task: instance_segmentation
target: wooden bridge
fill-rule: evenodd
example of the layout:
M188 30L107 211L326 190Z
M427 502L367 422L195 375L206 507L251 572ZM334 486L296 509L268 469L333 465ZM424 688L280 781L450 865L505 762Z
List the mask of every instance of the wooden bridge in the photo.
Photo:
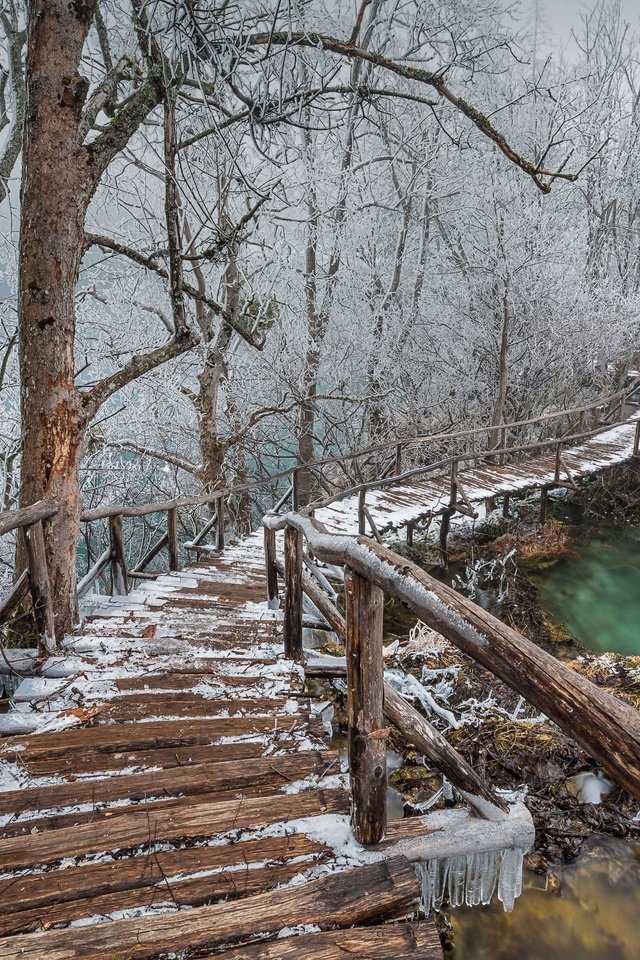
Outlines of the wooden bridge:
M44 504L0 515L0 534L19 527L26 530L30 567L2 608L6 616L30 591L41 639L39 651L4 650L4 671L22 675L8 711L0 719L0 955L4 958L119 960L176 955L238 958L440 958L441 948L432 921L414 919L419 906L439 905L447 889L452 902L484 903L496 889L507 907L516 893L519 858L532 839L532 821L523 803L509 803L476 773L433 726L384 682L382 608L385 593L393 596L545 711L636 795L640 795L640 715L382 545L382 534L440 517L443 552L450 517L475 513L479 500L531 489L575 484L579 477L638 455L638 418L624 418L623 393L584 408L549 416L555 432L533 442L526 434L541 420L505 426L497 443L475 450L481 431L403 441L359 455L379 464L390 449L394 476L358 483L304 509L297 501L301 468L290 471L287 492L297 510L267 515L263 531L225 545L224 508L234 490L207 495L218 506L204 532L184 546L199 558L180 571L177 511L193 501L91 510L86 522L109 516L111 542L80 585L87 609L81 632L56 647L51 626L43 527L56 505ZM389 721L449 779L466 805L423 817L386 821L386 739ZM167 547L171 572L150 575L147 563L127 571L122 538L122 518L161 510L167 513L167 531L146 555L148 563ZM331 747L331 704L312 677L342 675L348 683L348 756ZM324 625L346 640L346 659L317 663L308 658L303 647L304 625ZM114 597L88 595L89 585L110 568ZM344 571L345 615L335 605L337 586L326 578ZM318 484L326 490L334 459L313 467ZM402 456L415 460L402 471Z

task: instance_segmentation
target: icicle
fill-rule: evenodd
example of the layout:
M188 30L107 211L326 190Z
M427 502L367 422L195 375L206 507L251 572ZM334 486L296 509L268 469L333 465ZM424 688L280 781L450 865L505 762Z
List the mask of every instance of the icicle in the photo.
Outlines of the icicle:
M503 904L505 912L511 912L513 908L515 899L520 895L522 888L522 870L524 850L516 848L510 848L503 851L498 888L498 898Z
M454 856L449 859L448 886L449 903L453 907L459 906L463 904L465 899L465 886L467 866L466 856Z
M425 913L441 909L446 891L451 906L456 907L465 903L469 906L486 905L490 903L497 885L499 898L506 912L510 912L522 889L522 869L524 850L511 848L501 851L484 851L413 864L421 883L422 907Z

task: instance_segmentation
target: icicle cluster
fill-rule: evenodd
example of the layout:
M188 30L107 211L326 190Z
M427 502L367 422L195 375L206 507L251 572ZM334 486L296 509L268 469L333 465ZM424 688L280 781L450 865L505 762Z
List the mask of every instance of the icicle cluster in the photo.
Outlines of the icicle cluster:
M497 885L498 898L503 904L505 912L510 912L522 889L522 870L524 850L516 848L509 848L502 851L486 851L455 856L449 858L416 863L415 867L422 884L422 907L426 913L440 909L446 892L451 906L488 904L491 900Z

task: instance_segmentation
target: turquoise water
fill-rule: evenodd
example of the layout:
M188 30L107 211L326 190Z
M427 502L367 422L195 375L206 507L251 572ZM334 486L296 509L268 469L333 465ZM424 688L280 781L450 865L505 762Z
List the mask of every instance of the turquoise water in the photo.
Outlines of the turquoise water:
M640 527L605 527L598 530L583 543L578 543L574 555L560 561L557 565L532 577L539 588L541 604L556 622L564 624L569 632L591 649L598 652L612 651L628 655L640 655Z

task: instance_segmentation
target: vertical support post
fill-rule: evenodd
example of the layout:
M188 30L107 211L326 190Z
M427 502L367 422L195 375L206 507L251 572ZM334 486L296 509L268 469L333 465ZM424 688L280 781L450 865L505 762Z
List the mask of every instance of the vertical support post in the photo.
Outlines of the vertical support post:
M448 565L448 558L447 543L450 526L451 510L445 510L441 516L440 535L440 563L441 567L446 568Z
M44 535L42 520L24 529L29 573L29 581L35 621L38 638L38 650L40 656L45 656L56 649L54 618L50 584L46 558Z
M635 432L634 437L633 456L637 457L640 452L640 420L638 420L636 424Z
M579 414L578 431L581 435L584 431L585 411L581 410Z
M292 507L294 512L298 512L301 505L301 492L300 487L301 483L300 478L300 466L293 469L292 478Z
M361 490L359 494L358 503L358 532L360 536L364 536L366 531L365 516L365 512L366 490Z
M500 437L500 446L503 451L506 448L507 434L507 429L504 425L501 430ZM499 464L501 465L505 463L505 454L501 453L499 456Z
M510 494L506 493L503 499L503 507L502 514L504 519L508 519L510 515Z
M546 522L547 517L548 495L548 489L544 486L541 491L541 500L540 505L539 522L543 527Z
M303 659L302 624L302 609L303 605L302 594L303 541L302 533L289 525L284 532L285 585L284 632L284 646L285 656L299 662Z
M450 506L453 506L457 502L458 490L457 484L458 470L458 461L454 460L451 465L450 488Z
M118 514L109 518L109 524L111 548L111 559L112 595L128 595L127 572L126 561L124 551L123 534L122 515Z
M347 569L345 579L347 688L348 692L349 761L351 789L351 824L356 841L364 845L375 845L383 839L386 831L386 790L387 786L386 735L384 720L383 612L384 594L380 588Z
M216 549L221 552L224 550L225 544L225 523L224 496L216 497L216 512L217 516L216 533Z
M169 563L169 570L174 571L179 570L178 535L177 529L178 513L177 507L172 507L167 512L167 527L168 541Z
M402 461L402 444L396 444L395 459L395 474L399 475L401 471Z
M409 522L406 528L406 543L408 547L412 547L414 540L414 524Z
M557 483L560 479L560 475L561 465L560 461L561 453L561 444L557 442L556 446L555 457L555 466L554 481Z
M265 561L267 584L267 591L268 605L269 609L279 609L278 580L276 561L276 531L264 526L264 545Z

